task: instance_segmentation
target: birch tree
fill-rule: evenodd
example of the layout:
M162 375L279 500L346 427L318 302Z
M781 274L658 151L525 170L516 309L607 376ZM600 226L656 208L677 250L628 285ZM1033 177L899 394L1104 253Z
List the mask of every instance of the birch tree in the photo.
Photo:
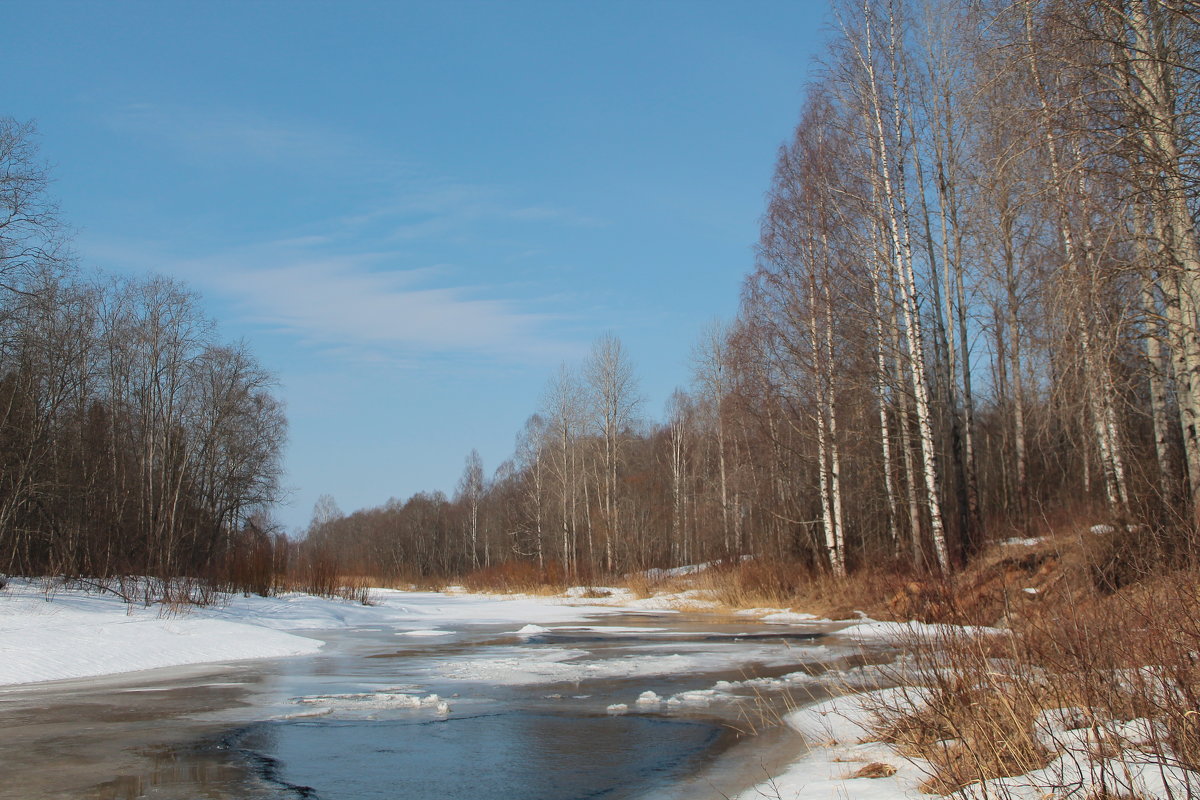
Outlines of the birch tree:
M592 422L601 442L599 495L605 528L605 566L610 572L614 567L617 555L616 544L621 532L619 489L619 474L622 463L623 441L634 421L636 413L642 402L637 387L632 365L619 339L611 334L606 334L595 342L583 370L586 379L592 411Z

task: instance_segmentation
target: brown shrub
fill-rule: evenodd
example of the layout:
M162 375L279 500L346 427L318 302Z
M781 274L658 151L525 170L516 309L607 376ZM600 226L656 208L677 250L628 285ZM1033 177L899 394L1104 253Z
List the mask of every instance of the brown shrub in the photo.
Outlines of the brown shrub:
M903 567L892 565L861 569L844 578L838 578L799 561L778 561L756 558L730 564L720 564L694 577L693 585L709 590L717 601L734 608L773 607L791 607L829 618L852 618L856 611L863 610L887 616L885 601L912 577Z
M873 708L877 721L873 730L880 739L895 746L902 755L928 760L933 770L922 790L945 795L974 782L1022 774L1048 765L1052 755L1039 741L1034 727L1042 708L1040 693L1016 682L1003 681L991 671L980 674L988 659L980 652L972 652L969 642L942 642L929 647L947 648L944 658L955 666L951 670L923 671L930 683L920 702L904 701ZM930 655L933 650L922 650L917 655Z
M557 593L566 588L567 582L561 566L554 562L549 563L543 568L532 562L515 560L505 562L476 570L463 577L463 585L471 591L484 592L529 593Z
M964 618L969 607L986 618L1002 599L1009 630L1002 634L943 634L908 642L917 663L911 674L896 676L897 682L922 683L925 703L877 709L875 733L907 755L927 759L933 770L923 789L944 794L974 783L1041 768L1079 734L1062 738L1042 713L1057 709L1083 709L1061 728L1091 728L1092 757L1111 759L1130 747L1188 771L1200 769L1200 642L1200 573L1185 560L1173 571L1142 568L1144 555L1124 557L1124 573L1113 572L1114 551L1138 546L1126 537L1139 531L1127 529L1108 538L1105 530L1070 536L1023 553L993 552L956 579L948 604ZM919 584L903 586L890 605L902 615L932 596L939 603L944 595ZM1109 725L1148 719L1129 740L1109 732ZM1034 600L1021 597L1029 586L1038 589ZM1110 578L1096 580L1098 563Z

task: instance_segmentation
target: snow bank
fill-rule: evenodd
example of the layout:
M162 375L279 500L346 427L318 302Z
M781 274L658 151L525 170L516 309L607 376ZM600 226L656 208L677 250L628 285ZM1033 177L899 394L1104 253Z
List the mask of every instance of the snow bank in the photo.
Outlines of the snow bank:
M254 624L245 616L236 621L230 611L223 620L203 614L163 617L160 609L129 606L115 596L60 590L48 596L29 583L12 581L6 595L0 598L0 685L24 684L43 681L82 678L154 668L308 654L319 650L323 642Z
M712 598L712 592L700 589L693 589L677 592L659 592L650 597L638 597L636 593L629 589L617 587L571 587L563 594L569 601L585 603L591 606L618 606L628 609L667 612L693 610L705 610L723 608L722 604Z
M816 621L818 617L810 613L789 611L785 610L768 613L760 617L760 621L765 622L779 624L791 624Z
M640 573L650 580L657 580L689 576L698 574L718 565L721 562L712 561L696 564L684 565L672 568L652 568ZM748 554L740 556L739 561L744 562L756 557Z
M401 687L372 692L310 695L291 699L293 704L314 707L313 711L300 716L326 715L338 712L371 712L385 710L410 709L412 710L431 709L440 715L450 714L451 708L449 703L437 694L422 695L408 687Z
M1173 753L1154 753L1151 747L1161 747L1166 734L1157 723L1143 719L1096 724L1083 708L1064 708L1044 712L1036 728L1045 745L1060 754L1044 768L1019 776L999 778L961 788L954 796L969 800L985 800L998 797L1007 800L1043 800L1048 797L1137 797L1152 800L1197 796L1200 774L1183 769ZM787 714L785 724L804 737L809 751L779 774L737 796L735 800L802 797L806 800L888 800L928 798L919 788L933 773L928 761L899 755L891 746L872 740L869 725L875 709L922 705L925 691L912 687L899 687L834 698Z
M903 759L888 745L862 740L869 737L867 726L871 716L869 709L877 704L894 704L913 697L913 689L889 689L836 698L789 713L784 718L788 726L802 735L809 745L809 751L780 774L738 795L734 800L760 800L764 797L794 798L802 797L808 800L895 800L899 798L928 798L916 788L927 778L926 765L918 760ZM854 777L860 770L879 777Z
M460 593L417 592L383 589L370 589L371 606L298 594L287 594L269 598L234 598L228 606L204 610L216 616L228 615L238 620L251 613L259 624L283 630L323 630L354 627L389 627L403 631L437 630L465 623L488 624L518 624L579 622L601 614L621 613L617 608L582 608L565 603L563 599L521 595L491 595Z
M467 654L459 661L444 666L438 674L442 679L510 686L578 682L583 680L641 678L739 669L752 662L767 667L793 665L803 658L815 662L829 659L832 651L822 646L790 649L771 644L748 644L740 642L721 647L705 642L689 642L672 646L670 652L650 652L628 655L621 658L590 658L586 650L545 647L516 647L504 650L494 648L477 657Z
M667 578L673 578L693 575L704 571L713 566L717 562L706 562L700 564L686 565L673 568L654 568L647 570L642 573L646 578L653 580L659 580Z
M14 579L0 596L0 686L117 674L155 668L312 654L320 649L323 642L293 632L382 626L410 636L436 636L450 633L442 628L464 623L580 622L598 614L621 613L617 608L580 608L547 598L520 598L372 590L372 606L299 594L287 594L269 598L230 596L224 605L185 608L176 613L159 606L128 605L114 594L65 588L60 584L43 585Z

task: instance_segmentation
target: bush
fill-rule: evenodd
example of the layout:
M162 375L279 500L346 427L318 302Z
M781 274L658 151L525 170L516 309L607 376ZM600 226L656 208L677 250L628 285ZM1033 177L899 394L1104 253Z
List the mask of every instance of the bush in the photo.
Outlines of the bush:
M544 568L533 562L516 560L512 560L475 570L464 577L463 585L471 591L483 592L490 591L517 593L534 593L559 592L568 587L564 571L557 562L548 562Z
M944 794L974 783L984 784L983 794L1003 798L1009 795L1001 778L1042 768L1063 753L1100 762L1135 752L1135 761L1200 773L1200 658L1200 571L1183 568L1164 576L1147 577L1127 586L1077 584L1041 603L1035 613L1012 617L1012 629L1002 633L951 633L910 641L915 660L912 670L893 676L898 683L920 684L907 701L876 709L875 735L896 745L903 754L927 760L932 771L923 789ZM1123 778L1118 774L1111 785L1060 787L1081 796L1123 796ZM1200 796L1200 778L1196 782L1185 795Z

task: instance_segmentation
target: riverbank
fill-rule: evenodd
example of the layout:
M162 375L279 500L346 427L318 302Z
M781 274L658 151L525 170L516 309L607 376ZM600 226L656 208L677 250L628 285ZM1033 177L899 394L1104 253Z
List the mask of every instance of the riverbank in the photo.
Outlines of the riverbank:
M915 580L877 600L874 612L909 616L940 625L892 629L905 657L883 671L881 685L787 714L784 721L809 742L809 754L738 800L803 797L807 800L876 800L937 795L994 800L1169 800L1200 795L1200 571L1189 548L1137 525L1097 524L1064 528L1042 537L1006 539L980 555L968 568L946 580Z
M0 686L92 677L195 664L310 655L321 650L323 642L302 632L385 625L408 636L437 636L439 625L472 622L555 623L577 621L588 615L574 607L583 604L535 597L506 597L501 603L495 595L447 594L445 605L428 602L439 594L372 589L370 605L291 592L272 596L216 595L211 605L178 605L132 602L91 582L85 585L57 579L36 581L10 578L0 594ZM597 613L619 613L615 608Z

